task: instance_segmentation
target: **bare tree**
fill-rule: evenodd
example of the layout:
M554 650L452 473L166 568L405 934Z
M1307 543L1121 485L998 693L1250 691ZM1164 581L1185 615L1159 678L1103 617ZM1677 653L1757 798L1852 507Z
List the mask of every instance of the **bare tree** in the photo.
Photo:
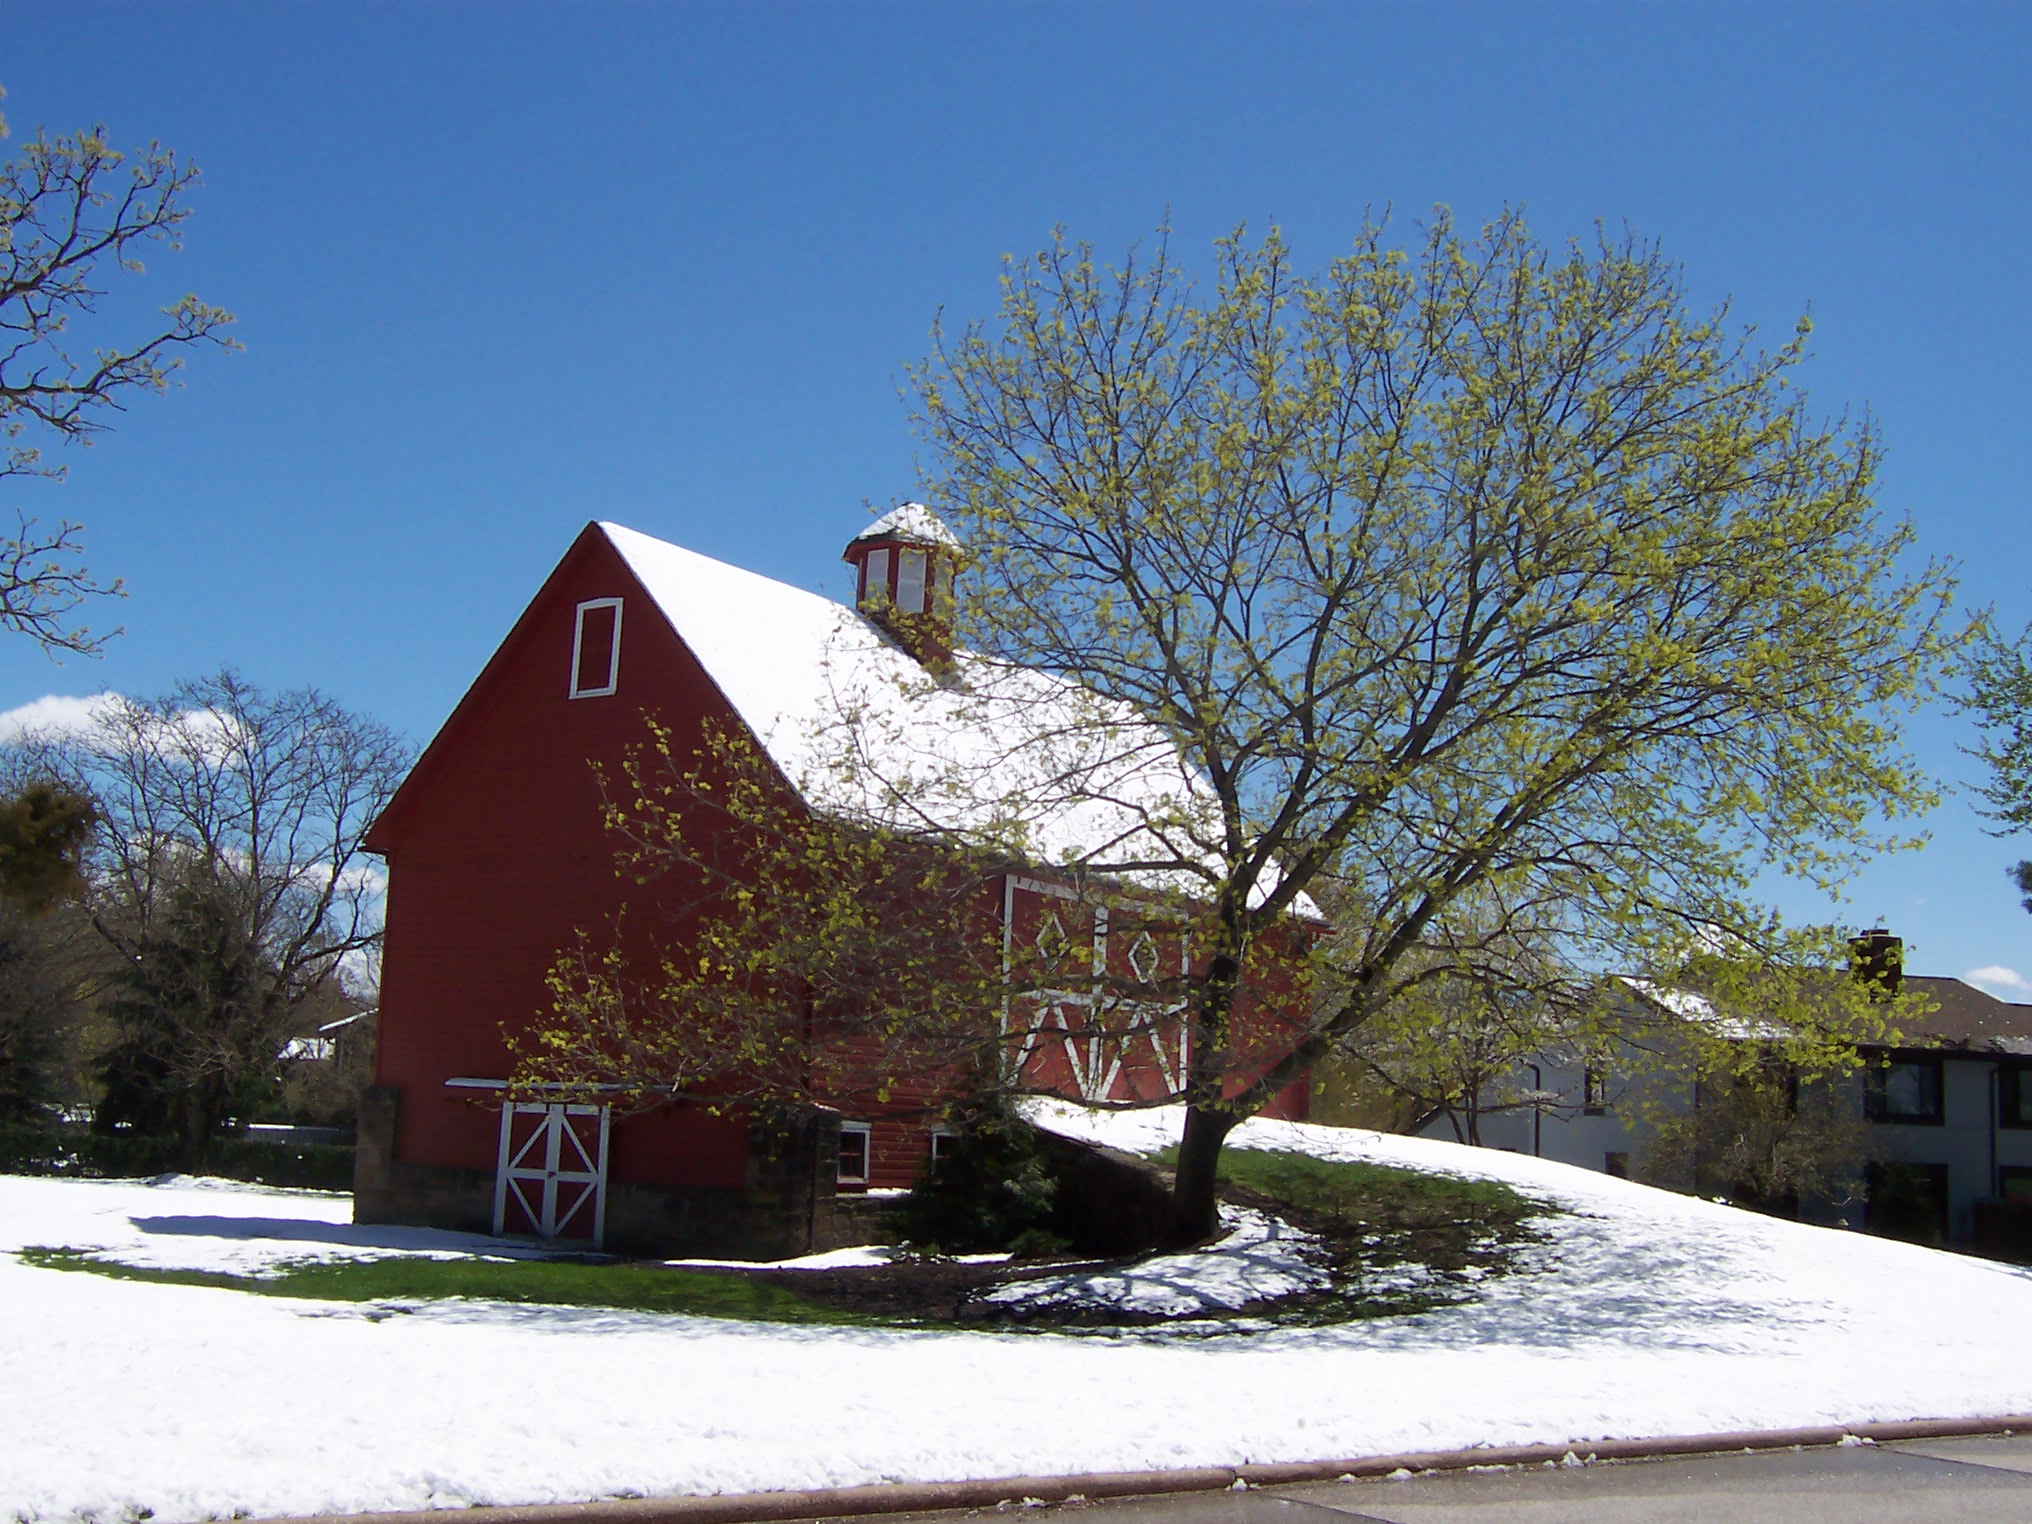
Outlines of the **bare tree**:
M25 436L86 445L133 393L165 390L193 346L239 347L224 331L232 315L189 294L162 311L167 325L144 337L82 346L73 324L94 316L105 293L101 272L111 267L139 274L149 244L175 249L199 170L156 143L130 159L109 146L102 125L72 136L51 138L41 132L0 169L0 449L0 477L63 475ZM0 626L27 635L49 653L98 654L107 638L70 618L87 598L120 594L120 582L96 582L80 561L80 525L66 521L48 529L18 510L16 532L0 538Z
M266 694L227 670L150 700L112 699L86 730L29 736L16 746L14 764L24 775L52 777L95 800L100 834L87 862L85 903L94 933L118 959L112 1001L138 1093L154 1099L132 1103L163 1128L171 1125L163 1097L176 1097L174 1127L198 1153L248 1077L273 1073L277 1055L308 1013L325 1011L330 989L381 937L381 880L359 853L360 838L407 770L411 749L396 733L308 688Z

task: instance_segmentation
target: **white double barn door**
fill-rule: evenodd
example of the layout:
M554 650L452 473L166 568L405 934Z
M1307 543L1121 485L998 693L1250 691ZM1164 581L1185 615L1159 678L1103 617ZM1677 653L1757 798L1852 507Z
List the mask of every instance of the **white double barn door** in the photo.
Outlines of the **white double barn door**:
M596 1250L603 1244L610 1109L602 1106L566 1104L507 1103L502 1114L493 1217L494 1235L536 1237L549 1241L585 1240Z

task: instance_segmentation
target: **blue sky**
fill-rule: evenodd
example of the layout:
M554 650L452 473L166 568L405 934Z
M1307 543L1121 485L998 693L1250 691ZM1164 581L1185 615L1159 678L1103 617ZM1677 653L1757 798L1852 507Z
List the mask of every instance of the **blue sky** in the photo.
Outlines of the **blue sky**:
M244 354L199 357L179 392L138 402L57 486L9 486L16 504L85 522L95 569L127 578L126 631L104 660L54 667L21 640L0 641L0 711L52 694L151 691L230 662L264 685L316 684L426 740L583 522L609 517L790 582L842 595L841 546L875 504L911 494L916 454L896 388L935 316L987 313L1000 255L1036 248L1054 223L1116 249L1170 215L1193 258L1223 229L1277 221L1310 264L1333 256L1371 205L1411 222L1439 201L1473 222L1514 201L1548 237L1626 220L1684 261L1693 292L1780 337L1809 304L1818 327L1808 381L1822 406L1873 409L1890 448L1879 500L1917 523L1923 551L1960 560L1964 605L1992 604L2013 629L2032 617L2031 481L2032 9L1974 5L643 5L32 5L0 0L0 83L15 136L103 119L119 145L160 138L204 166L186 245L107 305L112 319L192 290L237 312ZM1920 972L2012 968L2032 981L2032 927L2002 871L2032 846L1986 838L1964 796L1949 797L1925 852L1873 866L1833 914L1902 931ZM1964 721L1940 712L1912 728L1920 757L1949 780L1966 776Z

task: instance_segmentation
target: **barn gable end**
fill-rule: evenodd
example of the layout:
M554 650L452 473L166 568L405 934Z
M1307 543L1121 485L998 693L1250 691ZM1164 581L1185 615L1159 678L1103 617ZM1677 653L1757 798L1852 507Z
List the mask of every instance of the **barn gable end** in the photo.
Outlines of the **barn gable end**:
M366 844L388 860L390 885L375 1089L364 1108L356 1212L360 1221L405 1222L488 1231L493 1227L501 1109L497 1093L474 1083L508 1077L500 1031L542 1011L550 963L581 929L598 941L621 894L591 763L613 766L645 736L645 712L674 727L683 745L707 719L732 719L732 709L600 526L589 524L532 600L370 833ZM826 1117L763 1123L676 1106L613 1125L605 1238L611 1248L768 1255L802 1252L823 1223L815 1193L831 1162ZM611 693L574 698L574 648L586 658L580 606L618 600L620 642Z

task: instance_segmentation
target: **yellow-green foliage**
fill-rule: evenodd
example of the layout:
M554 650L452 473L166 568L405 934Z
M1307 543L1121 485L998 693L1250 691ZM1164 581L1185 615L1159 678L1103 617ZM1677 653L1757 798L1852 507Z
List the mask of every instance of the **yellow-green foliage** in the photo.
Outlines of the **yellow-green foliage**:
M2032 829L2032 626L2013 643L2005 641L1989 631L1963 667L1968 687L1961 705L1975 715L1985 734L1976 752L1990 767L1990 781L1979 789L1990 807L1986 812L2000 824L1999 835ZM2032 912L2032 861L2020 861L2008 871L2024 896L2023 905Z
M918 839L884 827L849 824L808 810L743 731L714 724L695 754L682 751L669 728L650 720L648 743L630 752L616 781L602 775L606 822L639 902L626 914L649 925L589 929L550 972L553 1009L528 1030L505 1029L519 1082L614 1096L616 1087L640 1102L683 1091L707 1101L888 1100L899 1079L993 1071L1002 993L999 901L987 896L988 859L965 844Z
M1444 973L1507 978L1519 946L1547 955L1525 987L1555 1028L1600 1009L1602 972L1675 976L1693 948L1719 943L1766 981L1844 966L1839 932L1785 927L1758 902L1757 878L1771 868L1829 887L1879 851L1904 845L1935 792L1899 742L1900 717L1930 692L1948 651L1946 571L1908 559L1914 531L1873 501L1880 443L1868 417L1818 418L1796 384L1808 324L1771 349L1689 302L1678 266L1634 235L1546 246L1511 212L1468 234L1441 209L1409 249L1373 222L1316 274L1299 269L1280 234L1222 239L1212 282L1196 288L1162 238L1113 269L1064 236L1005 266L998 320L938 334L936 353L915 371L918 424L935 456L934 501L975 557L958 609L963 644L1066 673L1164 724L1219 799L1203 838L1176 862L1220 909L1211 955L1243 950L1306 892L1336 901L1321 998L1286 1060L1223 1097L1225 992L1212 980L1197 1002L1195 1101L1204 1110L1240 1115ZM1851 1004L1855 1025L1801 1024L1790 1038L1806 1062L1840 1062L1881 1013Z

